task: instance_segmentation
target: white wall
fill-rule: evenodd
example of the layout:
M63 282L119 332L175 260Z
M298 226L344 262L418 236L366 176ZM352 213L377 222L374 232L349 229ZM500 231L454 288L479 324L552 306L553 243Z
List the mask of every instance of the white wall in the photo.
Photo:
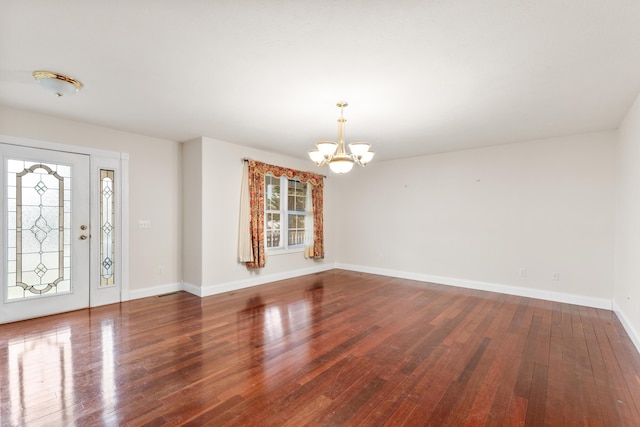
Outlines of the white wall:
M166 289L175 288L181 280L181 169L180 148L177 142L158 139L10 108L0 105L0 134L44 141L129 153L130 196L129 203L130 225L130 289L132 298L156 292L157 288ZM152 220L152 229L139 229L137 225L139 219Z
M639 168L640 108L636 102L620 132L622 143L619 157L616 131L513 144L395 161L374 162L365 169L356 167L348 176L329 176L325 182L325 225L326 257L323 261L305 260L302 254L271 256L265 269L252 272L236 262L239 197L243 156L292 168L328 173L306 161L202 137L182 144L0 106L0 134L130 153L130 287L135 297L178 288L183 279L195 294L207 295L333 267L335 262L344 267L452 284L503 291L604 307L613 299L614 223L617 227L615 304L637 330L640 324L640 291L638 287L640 244ZM620 169L618 219L614 221L614 185L616 160ZM137 229L138 219L152 220L152 230ZM554 272L560 273L560 280L551 279ZM522 268L527 270L526 278L519 275Z
M335 248L333 233L332 179L325 179L325 260L306 260L302 253L285 254L270 256L264 269L248 269L237 261L237 251L239 220L240 190L243 164L241 159L245 157L276 165L321 173L311 162L254 149L208 138L200 138L184 143L185 171L190 168L194 157L199 155L202 167L200 180L195 173L191 177L185 173L185 200L195 200L201 191L202 207L194 207L202 215L200 220L192 219L184 226L192 229L185 237L185 257L199 256L201 268L200 278L197 272L187 271L192 262L185 259L185 289L200 295L209 295L320 270L332 268L335 261ZM198 231L201 238L200 244L197 238ZM185 209L192 209L186 202ZM200 254L192 255L200 249ZM197 180L202 184L200 189Z
M627 115L619 131L620 147L617 159L618 178L617 195L616 239L615 258L615 295L614 302L616 311L630 333L633 337L636 346L640 352L640 197L640 95Z
M182 257L183 273L182 280L187 283L193 284L199 287L202 285L203 260L202 256L203 198L203 190L202 171L203 167L202 148L202 142L201 138L182 143L183 180L182 197L183 219L182 229L183 247Z
M343 215L336 233L339 265L360 270L458 285L611 308L613 271L614 221L614 166L617 141L615 131L520 143L393 161L373 163L364 170L357 170L341 178L343 185L337 186L337 202ZM553 273L559 273L559 280L553 280ZM526 277L521 277L521 269L526 269Z

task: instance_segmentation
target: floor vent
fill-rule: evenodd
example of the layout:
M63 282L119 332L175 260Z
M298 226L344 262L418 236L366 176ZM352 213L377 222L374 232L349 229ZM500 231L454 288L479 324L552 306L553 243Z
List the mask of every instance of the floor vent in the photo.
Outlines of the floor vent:
M168 296L175 295L179 293L180 292L176 291L174 292L167 293L165 294L158 295L155 297L160 298Z

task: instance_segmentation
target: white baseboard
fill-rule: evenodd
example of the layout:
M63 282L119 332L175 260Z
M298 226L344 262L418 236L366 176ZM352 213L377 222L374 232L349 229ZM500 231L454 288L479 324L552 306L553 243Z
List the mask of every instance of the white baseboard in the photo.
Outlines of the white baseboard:
M612 301L604 298L596 298L578 295L528 288L463 279L407 272L355 265L337 263L336 268L354 271L400 278L466 288L520 296L591 307L612 310Z
M188 283L170 283L142 289L129 291L131 300L183 290L199 297L204 297L297 277L329 270L336 268L353 271L439 284L527 297L604 309L613 310L613 302L606 299L528 288L463 279L408 272L356 265L336 263L328 263L314 267L279 273L263 275L259 273L254 277L247 279L202 287ZM623 315L618 310L619 316Z
M326 263L313 267L289 271L280 273L270 274L264 276L259 273L254 277L247 279L220 284L204 286L201 290L199 294L186 289L189 292L202 297L219 294L268 283L297 277L329 270L336 268L334 263Z
M157 285L152 287L141 289L133 289L129 291L129 300L131 300L154 296L160 295L172 292L183 290L183 287L181 283L167 283L169 284Z
M329 270L336 268L334 263L326 263L319 266L266 275L260 275L260 273L253 278L220 284L202 287L187 282L179 283L170 283L142 289L130 291L129 300L155 296L182 290L197 296L202 297L223 293L268 283L297 277Z
M639 353L640 353L640 336L634 328L631 322L629 322L624 313L614 300L613 303L613 310L623 326Z
M182 290L197 296L202 297L201 291L201 287L187 282L183 282L182 285Z

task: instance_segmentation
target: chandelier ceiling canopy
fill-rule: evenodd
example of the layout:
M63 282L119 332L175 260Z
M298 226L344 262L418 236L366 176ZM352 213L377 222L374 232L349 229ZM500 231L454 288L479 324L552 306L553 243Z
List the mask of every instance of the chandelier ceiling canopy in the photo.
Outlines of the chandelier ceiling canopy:
M316 149L309 152L308 154L311 160L319 166L328 164L332 172L339 174L349 173L355 163L363 167L373 159L375 153L370 150L370 144L363 142L355 142L348 144L349 153L346 152L344 146L344 124L346 121L343 114L343 109L348 106L348 102L338 102L337 105L341 110L341 114L338 120L338 142L328 141L321 141L316 144Z

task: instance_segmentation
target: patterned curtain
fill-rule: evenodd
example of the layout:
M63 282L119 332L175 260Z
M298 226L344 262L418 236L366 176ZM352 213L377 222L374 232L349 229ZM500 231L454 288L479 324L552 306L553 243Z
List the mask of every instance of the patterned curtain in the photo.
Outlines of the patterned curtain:
M312 207L314 222L313 256L313 258L322 259L324 258L323 227L323 195L324 181L322 176L320 175L319 184L317 185L312 184Z
M266 264L266 250L264 244L264 193L265 175L270 174L276 177L285 176L289 179L297 179L301 182L308 183L312 186L312 206L314 222L313 251L313 258L324 259L323 228L323 199L324 179L322 175L277 166L250 160L248 175L251 217L250 222L250 230L253 255L253 261L247 262L247 267L254 268L263 268Z

